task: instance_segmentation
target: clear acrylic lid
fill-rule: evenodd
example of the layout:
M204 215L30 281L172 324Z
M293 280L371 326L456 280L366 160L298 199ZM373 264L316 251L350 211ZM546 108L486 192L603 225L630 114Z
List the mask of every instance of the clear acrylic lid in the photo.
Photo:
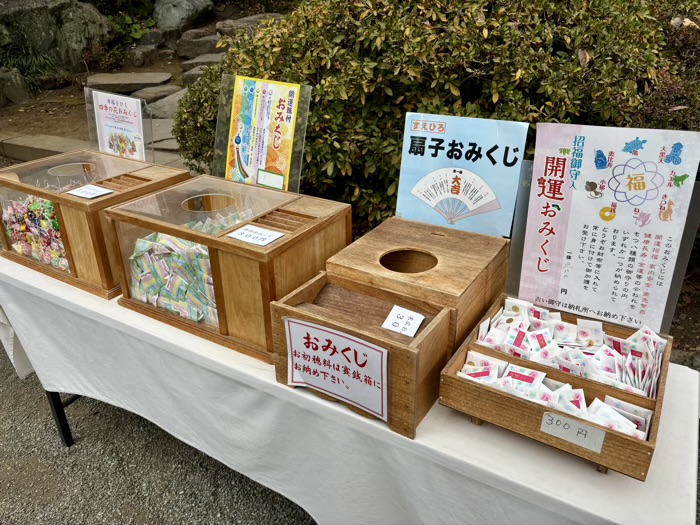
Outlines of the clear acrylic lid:
M189 181L145 197L120 205L116 209L159 220L174 225L213 235L260 214L264 214L280 206L297 199L298 195L274 191L208 176L200 176Z
M150 164L95 152L87 151L79 151L68 154L52 157L32 162L19 166L12 166L0 170L0 176L5 176L31 186L56 193L61 193L82 186L123 174L132 173L150 166Z

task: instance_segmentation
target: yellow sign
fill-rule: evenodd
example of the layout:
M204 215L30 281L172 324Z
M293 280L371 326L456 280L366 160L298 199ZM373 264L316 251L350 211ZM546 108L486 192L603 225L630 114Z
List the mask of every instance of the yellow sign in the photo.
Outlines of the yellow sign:
M226 178L248 184L259 185L287 191L292 158L295 127L301 85L236 76L232 104L232 114L227 149Z

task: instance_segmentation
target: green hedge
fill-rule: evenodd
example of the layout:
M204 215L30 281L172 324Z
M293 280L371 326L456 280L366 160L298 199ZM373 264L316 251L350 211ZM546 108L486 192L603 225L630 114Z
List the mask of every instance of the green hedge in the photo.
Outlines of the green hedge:
M645 3L626 0L584 0L570 4L553 0L435 1L353 0L306 0L286 20L263 24L256 34L225 38L229 51L222 65L210 68L183 98L174 129L182 152L191 167L200 171L211 165L221 72L311 84L314 88L306 144L301 191L354 204L354 223L361 232L394 213L405 112L413 111L536 122L549 121L617 125L627 125L638 116L643 94L669 65L662 55L665 23L653 18Z

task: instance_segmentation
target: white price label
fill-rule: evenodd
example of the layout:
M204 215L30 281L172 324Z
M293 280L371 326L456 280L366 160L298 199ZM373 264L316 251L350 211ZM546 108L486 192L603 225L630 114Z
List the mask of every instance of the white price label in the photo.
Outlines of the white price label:
M395 305L392 309L389 315L384 322L382 327L413 338L425 317L422 315L399 306Z
M79 188L68 191L65 193L82 198L88 199L92 199L103 196L114 192L109 189L94 185L89 184Z
M606 434L603 430L581 423L576 420L568 418L552 412L544 412L540 430L543 432L592 451L599 454L602 449Z
M246 225L228 234L229 237L241 241L261 246L265 246L282 237L284 233L279 232L266 229L251 225Z

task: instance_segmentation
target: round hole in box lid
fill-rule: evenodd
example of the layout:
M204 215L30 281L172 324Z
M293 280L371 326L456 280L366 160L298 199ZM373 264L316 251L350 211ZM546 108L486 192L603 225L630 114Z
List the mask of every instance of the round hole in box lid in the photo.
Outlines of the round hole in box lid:
M72 163L63 164L49 168L47 171L48 175L59 177L71 177L85 175L92 175L97 171L97 167L95 164L88 162L78 162Z
M223 210L237 205L237 200L229 195L225 194L220 194L212 193L208 194L197 195L184 200L181 204L182 208L188 211L206 213Z
M381 257L379 262L385 268L392 271L400 273L418 273L427 271L435 267L438 262L437 258L428 252L412 249L400 249L388 252Z

